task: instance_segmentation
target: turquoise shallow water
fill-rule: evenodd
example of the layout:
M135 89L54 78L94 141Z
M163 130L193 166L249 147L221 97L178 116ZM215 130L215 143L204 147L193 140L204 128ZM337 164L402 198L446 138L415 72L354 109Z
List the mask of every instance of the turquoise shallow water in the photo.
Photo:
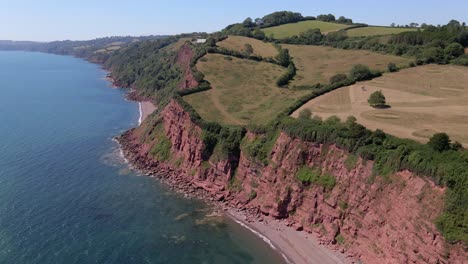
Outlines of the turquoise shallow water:
M130 171L119 155L119 150L112 138L136 124L138 119L138 105L123 99L123 91L109 88L104 78L105 73L97 66L75 58L37 53L15 52L0 52L0 263L281 263L282 259L257 237L228 219L218 222L203 221L210 210L203 202L183 198L171 192L155 180Z

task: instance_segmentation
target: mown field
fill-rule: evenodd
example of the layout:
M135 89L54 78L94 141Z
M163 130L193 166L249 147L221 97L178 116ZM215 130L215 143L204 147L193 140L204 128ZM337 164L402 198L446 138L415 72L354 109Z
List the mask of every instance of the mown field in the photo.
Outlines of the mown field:
M243 125L251 123L260 124L264 124L276 117L278 113L288 107L299 97L307 93L303 91L292 91L286 88L280 88L276 86L276 79L286 71L283 68L273 64L229 57L217 54L209 54L197 63L198 70L205 74L205 79L211 83L213 89L183 97L206 121L215 121L222 124L239 125Z
M399 137L413 139L425 143L431 135L438 132L446 132L452 138L468 146L468 85L468 68L460 66L434 65L427 65L419 67L407 69L397 73L388 74L373 80L359 83L355 85L341 88L312 100L296 111L293 116L297 117L300 111L306 108L311 110L315 115L325 118L335 115L344 120L349 116L355 116L358 122L371 129L379 129ZM367 99L371 93L378 90L382 91L387 99L388 109L375 109L369 106Z
M322 33L326 33L336 31L350 27L350 25L340 24L336 23L326 22L315 20L311 20L307 21L303 21L296 23L285 24L283 25L267 28L262 29L268 37L272 35L277 39L287 38L292 36L297 35L310 29L320 29Z
M218 46L231 50L242 52L245 52L245 44L250 44L253 48L253 55L265 57L274 57L278 54L278 50L270 43L266 43L262 41L255 39L242 36L229 36L228 38L222 41L217 43Z
M387 35L398 34L404 32L412 31L416 31L418 29L412 28L402 28L392 27L388 27L368 26L370 27L353 28L345 31L349 37L359 37L372 36Z
M388 63L392 62L399 66L408 65L411 60L401 57L390 55L386 55L369 51L361 50L349 50L337 49L329 47L320 46L298 45L281 45L289 50L291 55L298 70L295 79L290 83L293 85L313 85L317 83L328 83L331 76L340 73L348 73L353 66L357 64L361 64L369 66L373 70L386 70Z

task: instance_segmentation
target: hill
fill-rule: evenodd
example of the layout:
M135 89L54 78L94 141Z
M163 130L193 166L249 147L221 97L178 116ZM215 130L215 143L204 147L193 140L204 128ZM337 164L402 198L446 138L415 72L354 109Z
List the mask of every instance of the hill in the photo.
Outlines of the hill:
M240 52L246 52L246 44L250 45L253 49L252 54L257 56L268 57L274 57L278 54L278 50L274 47L272 43L268 43L255 39L247 37L241 36L229 36L228 38L222 41L217 43L218 46L225 48L229 50L232 50Z
M320 46L298 45L281 45L285 48L288 49L298 70L297 74L291 84L299 86L304 85L314 85L318 83L327 84L332 76L340 73L347 74L355 64L359 64L368 65L372 70L386 71L388 63L394 63L398 66L407 66L411 60L406 58L392 55L386 55L374 52L359 50L346 50Z
M310 20L308 21L303 21L295 23L286 24L274 27L264 28L261 30L268 36L278 39L282 39L290 37L297 35L310 29L320 29L321 32L326 34L327 33L345 29L352 25L341 24L316 20Z
M343 120L350 116L355 116L359 123L370 129L381 129L385 132L403 138L410 138L424 143L435 133L444 132L448 133L452 139L460 142L468 146L468 106L466 102L468 98L468 88L463 84L468 82L468 68L459 66L448 66L428 65L404 70L397 73L388 74L370 81L357 83L356 85L344 87L311 100L293 114L296 118L303 109L310 109L314 115L325 119L331 116L337 116ZM374 109L366 102L373 91L382 91L390 108L382 109Z

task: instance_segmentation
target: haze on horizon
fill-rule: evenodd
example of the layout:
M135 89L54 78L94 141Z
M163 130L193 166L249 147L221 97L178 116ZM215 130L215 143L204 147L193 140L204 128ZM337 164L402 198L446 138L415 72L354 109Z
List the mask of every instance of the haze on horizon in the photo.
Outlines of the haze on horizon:
M239 22L248 17L257 18L275 11L288 10L314 16L325 13L332 13L338 17L342 15L351 18L355 21L374 25L407 24L412 22L434 24L446 24L449 20L454 19L464 22L468 22L468 2L457 1L453 0L445 1L430 0L424 1L408 1L398 0L381 2L366 0L351 4L344 0L331 0L315 3L309 1L275 2L263 0L255 1L242 0L221 4L206 0L190 1L175 0L171 1L160 1L142 0L135 3L119 0L111 1L107 0L99 1L83 0L74 2L54 0L35 1L31 0L0 0L0 24L5 26L0 27L0 40L30 40L34 41L73 40L85 40L108 36L141 35L158 35L175 34L187 32L212 32L220 30L229 24Z

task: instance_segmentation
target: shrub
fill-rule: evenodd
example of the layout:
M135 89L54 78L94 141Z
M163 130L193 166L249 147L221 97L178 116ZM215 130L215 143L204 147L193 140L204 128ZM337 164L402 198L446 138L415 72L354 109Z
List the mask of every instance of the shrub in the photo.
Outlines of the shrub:
M374 76L369 68L370 67L363 65L359 64L352 67L350 74L351 76L355 81L359 81L371 79Z
M312 113L310 109L304 109L300 111L299 115L299 119L310 119L312 114Z
M318 169L314 169L307 166L303 166L296 174L296 178L299 180L304 184L308 185L309 184L316 184L322 186L327 190L332 190L336 183L336 181L333 175L325 173L326 174L321 175L320 171Z
M342 82L346 80L347 79L347 75L345 74L337 74L333 76L329 80L331 84L334 84Z
M368 102L370 106L375 107L382 107L386 105L386 99L382 92L380 91L375 91L377 92L373 92L368 99Z
M440 152L448 150L451 148L449 136L445 133L435 133L430 139L428 143L428 145L432 147L435 150Z
M395 63L389 63L387 66L388 71L391 72L397 72L398 70L398 69Z

